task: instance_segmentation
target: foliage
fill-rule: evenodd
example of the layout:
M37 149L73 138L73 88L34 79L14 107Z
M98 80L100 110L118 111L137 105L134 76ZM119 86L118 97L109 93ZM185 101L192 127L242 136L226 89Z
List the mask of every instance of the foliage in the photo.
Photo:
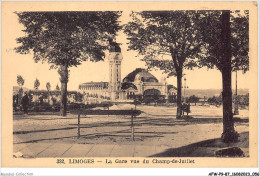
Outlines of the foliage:
M34 82L34 87L37 91L40 85L40 81L36 78L36 80Z
M222 44L221 39L221 34L222 36L221 29L221 17L222 11L201 11L201 14L205 17L202 20L204 25L203 29L205 30L203 39L206 43L205 48L205 52L204 52L207 57L201 58L200 63L201 66L205 66L209 68L213 68L215 67L221 71L223 67L223 57L224 53L222 52L226 46ZM230 24L231 32L231 56L232 60L231 62L232 70L243 70L243 72L248 71L249 67L249 58L248 54L249 50L249 17L247 11L242 12L238 11L231 12Z
M51 88L51 86L50 82L47 82L46 84L46 88L49 92Z
M50 101L49 97L51 94L50 93L51 86L50 82L47 82L46 84L46 88L48 92L48 103L50 103ZM53 96L51 96L51 97L52 97Z
M220 41L221 29L221 11L146 11L142 12L133 12L132 15L133 21L128 23L123 30L129 37L129 50L136 50L140 55L144 56L143 59L147 63L148 67L157 67L166 72L169 76L176 75L176 68L183 66L185 68L191 69L196 66L200 67L205 66L212 69L215 65L220 71L222 68L220 58L223 53L219 52L222 46ZM249 60L248 56L249 46L249 20L248 11L241 12L239 11L233 11L231 18L231 33L232 37L231 41L232 51L232 66L233 70L243 70L245 73L249 67ZM170 55L172 59L166 56Z
M83 100L83 94L82 94L79 92L77 92L75 96L75 100L78 102L82 102Z
M59 91L60 89L59 85L57 83L56 88L56 90Z
M249 57L248 52L249 54L249 14L247 10L242 12L238 11L236 11L232 14L234 14L231 19L231 33L232 37L231 41L232 49L232 65L233 71L236 70L241 70L245 72L249 70Z
M133 21L128 23L124 28L124 32L129 36L129 50L136 50L140 55L144 56L143 59L149 67L157 67L166 72L169 76L176 75L176 69L182 70L182 67L191 69L197 65L197 59L204 56L200 54L203 44L200 26L200 15L195 11L145 11L141 12L133 12L132 15Z
M198 97L194 95L193 95L189 97L188 97L186 101L189 103L197 103L199 101L199 97Z
M245 95L237 95L237 99L239 100L237 100L239 105L244 106L249 106L249 93ZM235 101L236 97L234 95L233 99L233 103L235 103L236 99Z
M17 83L21 88L24 84L24 80L22 76L21 75L17 75Z
M18 95L20 95L22 97L24 90L23 92L23 88L20 88L18 91Z
M51 68L54 68L58 65L76 66L80 64L88 59L92 61L98 61L104 59L105 54L104 50L108 48L105 40L113 34L114 35L120 28L117 20L121 13L116 11L94 11L90 12L24 12L16 13L19 18L19 22L25 26L24 32L26 33L26 36L17 38L17 43L22 45L16 48L17 53L26 54L33 52L35 62L41 61L51 64Z
M178 95L169 95L168 98L169 103L176 103L177 101L176 96Z
M221 105L222 103L222 99L221 95L217 97L215 96L208 98L207 102L210 104L212 104Z
M247 95L238 95L239 100L239 104L242 105L250 106L249 105L249 94L245 94Z

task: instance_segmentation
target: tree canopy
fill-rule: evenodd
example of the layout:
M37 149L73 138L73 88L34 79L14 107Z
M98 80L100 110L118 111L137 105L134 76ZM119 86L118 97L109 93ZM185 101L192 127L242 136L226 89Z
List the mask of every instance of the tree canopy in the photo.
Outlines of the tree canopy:
M37 91L40 85L40 81L36 78L36 80L34 82L34 87Z
M87 60L96 61L103 60L105 56L104 50L108 48L106 41L111 35L115 35L120 28L118 20L121 13L116 11L95 11L91 12L22 12L16 13L19 18L19 22L23 24L25 27L24 31L26 35L17 39L17 43L22 45L16 48L17 53L26 54L32 52L35 62L41 61L51 64L51 68L55 67L58 65L76 66Z
M51 86L50 82L47 82L46 84L46 88L49 92L51 88Z
M175 59L172 59L168 56L172 56L170 46L172 46L172 50L175 55L176 60L175 65L183 65L184 68L191 69L194 67L201 67L206 66L210 68L216 67L221 70L218 60L220 53L217 52L220 46L221 24L220 18L221 14L221 11L145 11L141 12L133 12L131 15L133 20L126 25L124 31L129 37L129 50L136 50L138 54L143 56L142 60L146 61L148 67L152 68L157 67L162 70L170 76L176 76L176 73L174 63ZM243 70L245 73L249 68L249 60L248 56L249 48L249 16L248 11L233 11L231 14L231 36L232 66L233 70Z
M21 88L23 86L25 81L24 80L22 76L21 75L17 75L17 83Z
M230 16L231 50L231 64L232 70L241 70L245 72L249 70L249 58L248 54L249 50L249 16L248 11L230 11ZM202 58L200 61L200 66L205 66L209 68L214 68L215 66L218 70L222 71L223 63L222 64L223 47L225 48L221 42L221 17L222 11L199 11L205 17L202 20L205 27L204 40L207 45L206 45L205 49L207 57Z
M129 50L136 50L139 54L143 56L143 60L147 63L148 67L157 67L169 74L169 76L176 75L176 69L187 68L191 69L195 66L197 66L197 59L201 57L200 53L203 45L202 37L201 33L200 16L194 11L145 11L141 12L134 12L131 14L133 21L129 22L125 27L125 32L129 37Z
M59 85L57 83L56 88L56 90L59 91L60 89Z

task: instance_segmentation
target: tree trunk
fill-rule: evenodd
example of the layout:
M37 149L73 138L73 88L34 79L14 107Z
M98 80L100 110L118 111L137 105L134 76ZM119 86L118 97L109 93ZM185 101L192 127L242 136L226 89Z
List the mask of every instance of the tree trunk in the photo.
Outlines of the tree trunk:
M182 60L177 60L177 54L176 50L175 53L172 46L169 47L169 48L174 65L177 76L177 108L176 119L181 119L182 117L182 103L181 99L182 95L182 83L183 61L185 61L185 60L183 57Z
M234 115L238 115L239 114L238 105L238 101L237 88L237 70L236 73L236 84L235 97L234 111Z
M223 127L222 140L225 142L233 142L237 140L237 134L234 129L233 115L232 110L232 99L231 80L231 69L230 69L226 67L222 69L222 78L223 90L222 94L223 106Z
M222 31L221 35L222 49L223 56L222 57L222 84L223 90L222 94L223 106L223 130L222 137L221 137L223 142L233 142L237 140L238 139L238 135L236 131L234 130L234 126L232 108L232 100L231 79L231 69L232 71L231 64L231 41L230 20L230 11L222 11L222 18L221 16L222 24Z
M59 70L61 85L61 94L60 111L60 115L62 116L66 116L67 106L67 91L68 75L68 68L65 64L64 66L61 66Z
M182 115L182 104L181 100L182 92L182 70L178 71L177 72L177 112L176 117L177 119L181 119Z

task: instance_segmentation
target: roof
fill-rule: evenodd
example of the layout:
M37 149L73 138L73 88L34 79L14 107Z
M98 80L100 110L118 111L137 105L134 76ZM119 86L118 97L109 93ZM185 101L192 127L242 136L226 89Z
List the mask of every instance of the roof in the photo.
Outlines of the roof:
M177 90L177 88L175 86L171 85L167 85L167 90L169 90L173 88L173 89Z
M158 82L158 79L150 73L145 69L141 68L136 68L136 69L127 75L123 80L123 82L134 82L136 78L136 75L139 74L141 75L141 80L144 82Z
M82 83L79 85L90 85L103 84L108 84L108 82L95 82L91 81L91 82Z
M124 90L125 90L129 88L133 88L133 89L137 90L137 88L133 83L129 83L125 82L126 83L122 83L121 89Z

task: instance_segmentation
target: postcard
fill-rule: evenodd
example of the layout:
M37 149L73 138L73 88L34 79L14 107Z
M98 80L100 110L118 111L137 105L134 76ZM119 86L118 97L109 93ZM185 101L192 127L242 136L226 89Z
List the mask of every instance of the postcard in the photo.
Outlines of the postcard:
M257 2L134 2L24 2L2 2L2 137L2 167L258 167L258 55Z

